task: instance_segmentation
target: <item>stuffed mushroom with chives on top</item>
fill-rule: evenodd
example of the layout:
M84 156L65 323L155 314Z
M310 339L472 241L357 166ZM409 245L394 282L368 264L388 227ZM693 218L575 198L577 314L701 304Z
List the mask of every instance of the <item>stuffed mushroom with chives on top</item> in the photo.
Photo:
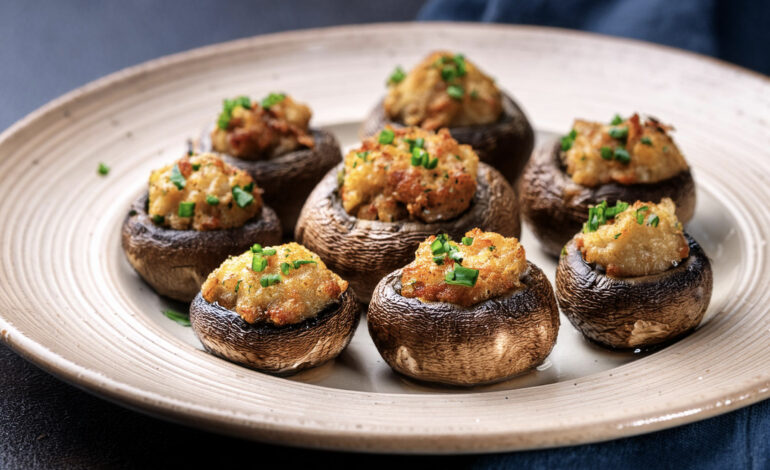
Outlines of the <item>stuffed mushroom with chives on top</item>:
M384 99L372 111L363 124L361 134L365 137L375 135L385 126L397 127L418 126L429 131L447 127L458 142L470 145L478 154L481 161L494 167L512 182L516 180L529 157L534 144L534 134L527 118L513 99L499 89L494 81L463 55L445 51L438 51L431 54L407 73L398 66L387 80L388 91Z
M262 203L261 191L249 174L229 165L215 154L185 155L174 163L151 172L148 191L134 202L122 228L122 245L129 262L145 281L149 283L159 294L185 302L192 301L209 272L230 255L240 252L256 242L273 243L280 241L282 233L279 220L273 210Z
M446 233L456 237L477 226L496 231L506 236L519 236L520 225L515 193L503 176L493 168L478 161L478 157L470 146L459 144L445 128L436 133L415 127L397 129L385 128L378 135L364 140L360 146L347 153L343 165L329 172L308 198L297 225L295 238L319 254L333 269L351 282L361 301L367 302L374 287L384 275L406 264L421 241L434 233Z
M339 145L333 134L327 131L310 127L311 111L307 105L300 103L285 93L271 93L259 100L252 100L247 95L225 100L212 130L204 132L199 144L203 150L218 152L227 163L247 171L264 191L266 203L275 208L287 236L293 234L295 224L303 203L312 189L320 180L324 174L340 162L342 157Z
M614 349L642 348L670 341L697 327L706 312L711 297L713 277L709 260L698 243L684 231L677 217L675 204L667 197L659 203L637 201L633 205L620 201L611 206L605 201L591 208L583 229L568 242L561 255L556 274L557 296L561 309L575 327L591 340Z
M540 269L526 259L525 251L517 239L475 228L456 241L446 234L429 237L420 244L411 263L385 276L378 284L373 293L367 316L369 332L380 354L394 370L404 375L423 381L465 386L497 382L531 369L541 363L550 353L556 341L560 321L558 309L551 284Z
M693 216L696 198L694 181L689 167L683 155L669 134L672 128L651 117L642 120L637 113L626 119L616 115L609 124L576 119L570 132L556 141L547 143L534 153L522 176L520 189L523 215L546 251L556 256L572 234L580 230L590 206L605 201L612 206L618 201L633 201L637 200L659 202L665 197L671 198L676 205L679 220L686 223Z
M190 319L193 330L208 352L231 361L259 370L280 375L288 375L323 364L339 355L349 343L359 321L360 307L346 281L327 268L318 256L303 246L293 242L274 246L253 245L249 251L226 260L208 276L190 307Z

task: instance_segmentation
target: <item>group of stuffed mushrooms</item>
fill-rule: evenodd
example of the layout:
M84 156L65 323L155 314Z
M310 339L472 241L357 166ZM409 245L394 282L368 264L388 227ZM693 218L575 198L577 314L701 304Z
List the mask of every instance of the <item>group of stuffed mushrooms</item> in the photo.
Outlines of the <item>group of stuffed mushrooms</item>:
M615 117L606 123L577 120L565 135L534 150L534 131L517 103L462 54L434 52L407 73L398 66L387 80L387 93L363 123L360 144L343 155L333 134L310 127L311 109L284 93L272 93L257 100L244 96L225 100L216 119L184 157L151 173L147 192L135 201L123 225L122 244L129 261L142 278L160 294L189 304L191 326L207 352L271 374L286 375L330 361L346 348L366 307L369 334L384 360L399 374L422 381L465 386L497 382L531 369L543 362L555 345L560 322L558 308L587 339L614 350L644 348L669 342L695 328L705 313L712 292L711 264L701 248L682 228L695 211L695 186L687 163L670 136L671 127L651 117ZM559 257L555 290L541 270L529 261L519 239L523 215L545 251Z

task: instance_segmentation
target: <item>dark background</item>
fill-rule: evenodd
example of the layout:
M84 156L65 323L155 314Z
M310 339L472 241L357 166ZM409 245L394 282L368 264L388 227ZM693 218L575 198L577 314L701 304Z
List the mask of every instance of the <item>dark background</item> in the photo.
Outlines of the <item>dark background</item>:
M5 128L44 103L93 79L152 58L226 40L286 30L343 24L420 19L453 19L538 24L577 28L656 41L723 58L770 74L770 2L702 0L567 0L491 1L461 0L407 1L368 2L348 0L318 1L164 1L136 0L123 2L34 0L13 2L0 0L0 130ZM229 462L243 457L254 466L267 464L268 459L278 459L279 465L405 465L495 468L515 466L552 468L579 467L770 468L770 406L768 401L702 422L644 436L606 443L553 450L482 456L420 457L380 456L363 460L366 456L283 448L231 439L156 420L93 397L46 374L0 345L0 468L54 468L69 467L124 468L182 466L210 461Z

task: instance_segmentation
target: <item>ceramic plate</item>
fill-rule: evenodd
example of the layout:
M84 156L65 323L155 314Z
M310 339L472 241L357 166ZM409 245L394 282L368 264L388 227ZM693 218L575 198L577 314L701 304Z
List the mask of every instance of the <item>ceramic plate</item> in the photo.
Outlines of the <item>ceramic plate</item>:
M3 341L35 364L73 384L134 409L219 432L271 442L317 447L368 451L463 452L520 449L590 442L647 432L709 417L762 399L770 394L770 314L768 308L770 201L770 82L767 78L700 56L638 42L543 28L430 23L346 27L257 37L208 47L152 61L98 80L46 105L0 135L0 333ZM494 386L471 389L438 388L414 383L393 374L379 357L362 322L349 348L334 362L289 379L267 376L205 354L189 329L172 322L160 313L171 304L155 295L130 268L120 249L119 229L131 201L144 190L149 171L182 155L186 141L214 118L224 97L284 90L313 107L315 124L335 131L345 146L355 144L358 123L384 92L384 80L396 64L411 66L429 51L442 48L464 52L518 99L541 134L566 131L576 115L602 121L638 110L676 124L675 138L693 167L699 195L696 216L687 227L713 260L714 294L706 317L695 333L655 353L611 353L590 345L563 317L557 345L548 360L533 372ZM555 262L540 252L537 242L526 229L521 237L530 258L553 278ZM106 178L95 173L99 161L113 168Z

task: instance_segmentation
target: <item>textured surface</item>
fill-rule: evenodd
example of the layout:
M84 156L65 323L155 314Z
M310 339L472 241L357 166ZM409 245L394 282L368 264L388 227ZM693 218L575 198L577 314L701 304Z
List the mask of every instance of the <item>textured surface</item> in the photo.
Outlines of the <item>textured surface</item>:
M368 302L374 288L383 276L405 265L412 259L417 246L429 236L438 233L448 233L453 239L460 239L472 228L479 227L508 236L519 237L521 228L516 194L502 175L490 166L482 163L478 167L477 189L470 207L458 217L445 221L430 223L423 223L419 221L404 221L388 222L361 220L346 213L337 194L337 174L340 167L331 170L311 193L304 207L297 225L296 239L321 257L331 270L348 280L362 302Z
M234 426L245 435L309 445L353 445L362 448L442 450L525 447L625 435L677 424L752 402L767 394L767 313L766 308L767 208L753 205L757 218L732 218L724 229L737 244L736 262L720 268L734 275L724 302L718 303L708 322L693 335L671 347L625 366L561 383L509 391L469 394L400 395L338 391L246 374L181 343L141 311L121 289L110 250L117 250L118 210L126 206L160 151L178 152L189 129L198 129L214 101L190 92L205 88L205 75L225 63L238 70L229 70L226 93L255 82L259 69L239 61L220 61L199 51L197 65L182 60L165 62L162 78L144 68L128 81L126 73L110 80L118 87L109 92L93 84L90 91L48 108L1 138L3 189L36 205L47 226L35 225L9 197L0 201L0 215L18 223L2 232L0 323L4 340L36 361L65 364L58 374L84 386L97 387L112 398L127 397L133 406L166 412L199 425ZM453 27L450 35L441 36L448 26L423 26L406 31L384 25L357 37L354 30L331 31L325 39L314 38L312 49L300 40L263 38L279 56L271 62L279 70L287 66L280 57L288 49L312 62L319 48L339 52L341 65L368 60L377 68L377 54L354 56L362 43L380 40L382 50L416 61L415 37L427 48L446 41L497 64L506 87L515 90L538 128L562 129L569 124L568 110L580 109L597 118L644 103L654 113L676 122L700 183L718 207L745 207L756 198L767 199L765 152L768 105L767 80L685 54L634 43L561 32L555 34L533 29ZM313 97L317 109L324 109L324 123L342 122L363 114L382 83L364 74L346 82L330 80ZM640 64L658 62L666 77L645 76L644 80L660 80L669 94L637 88ZM106 147L116 149L110 183L88 180ZM546 77L555 77L574 62L570 81L559 83L559 106L555 106ZM111 113L130 123L139 117L159 120L129 129L111 130ZM171 102L191 107L178 122L156 111ZM259 60L254 42L231 45L230 55ZM36 162L44 172L33 176L47 185L47 192L30 192L32 175L20 172ZM42 272L51 277L50 292L33 295L27 291ZM306 405L282 411L273 401L288 394ZM131 353L116 370L111 354L125 346ZM523 62L539 73L516 74L510 65ZM700 229L722 216L723 211L706 211ZM740 150L741 166L730 165L722 156ZM727 365L712 349L715 344L735 358ZM150 393L130 385L135 379L154 389ZM73 277L83 284L75 290L65 288ZM217 399L201 406L193 403L208 395ZM222 390L222 383L239 383L243 388ZM618 62L610 72L600 65L611 59ZM331 104L345 91L352 101ZM610 101L605 94L610 83L617 91ZM580 392L580 406L576 407L570 391ZM60 188L59 204L46 203ZM94 185L109 195L86 193ZM97 343L99 354L92 354L86 345ZM311 405L321 400L327 405L323 410ZM728 130L740 121L740 133ZM43 347L32 336L48 339ZM208 374L216 376L216 381L201 380ZM243 412L227 410L236 403ZM393 425L400 416L407 425ZM120 157L134 155L130 164ZM750 196L739 190L751 186ZM77 199L88 204L68 204Z

